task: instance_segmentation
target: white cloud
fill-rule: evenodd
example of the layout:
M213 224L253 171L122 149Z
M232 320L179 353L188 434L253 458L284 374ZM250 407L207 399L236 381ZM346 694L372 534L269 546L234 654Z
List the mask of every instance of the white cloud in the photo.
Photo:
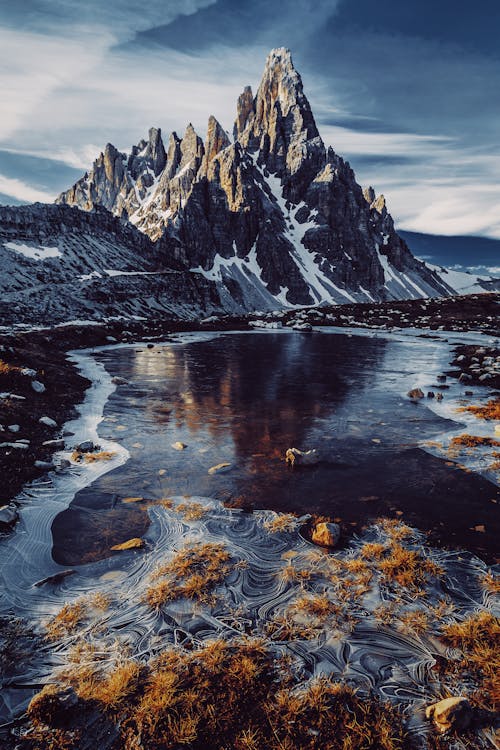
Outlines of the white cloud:
M6 177L0 173L0 192L17 200L28 203L35 202L51 202L56 198L55 194L50 193L36 189L20 180Z

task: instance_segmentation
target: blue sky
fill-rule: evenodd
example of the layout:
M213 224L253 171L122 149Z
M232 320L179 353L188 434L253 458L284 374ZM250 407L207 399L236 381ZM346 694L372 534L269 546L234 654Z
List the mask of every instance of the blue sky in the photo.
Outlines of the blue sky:
M210 113L231 131L237 96L247 83L256 90L268 50L279 45L290 47L325 142L350 161L360 182L384 193L398 226L409 230L442 234L472 234L500 238L500 44L500 2L491 0L462 3L452 0L281 0L151 0L141 5L134 0L23 0L19 3L0 3L0 81L2 93L2 115L0 119L0 203L51 200L84 172L109 140L123 150L138 142L152 125L182 133L189 120L203 136Z

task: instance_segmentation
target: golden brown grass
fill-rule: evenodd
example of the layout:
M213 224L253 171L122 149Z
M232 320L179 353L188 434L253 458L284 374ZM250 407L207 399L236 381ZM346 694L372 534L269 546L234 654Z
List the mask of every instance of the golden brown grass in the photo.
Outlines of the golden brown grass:
M500 576L494 574L490 572L484 576L482 581L483 585L491 592L496 594L500 594Z
M378 568L386 581L396 583L403 587L410 589L419 588L426 584L430 576L435 577L442 575L443 571L438 565L431 560L425 557L418 551L409 549L398 543L394 543L391 548L389 554L382 560L378 564Z
M274 518L267 520L263 523L264 528L271 533L288 532L293 531L297 526L297 517L290 513L280 513Z
M224 545L213 543L191 545L178 552L170 562L158 568L152 576L153 584L146 590L145 599L151 607L158 608L171 601L183 598L193 599L202 602L209 603L212 599L211 595L216 586L222 582L229 572L231 568L228 564L230 556Z
M176 506L175 510L183 516L185 520L189 521L198 520L202 518L209 511L208 507L203 506L199 503L193 501L191 502L187 502L181 503Z
M10 364L0 359L0 376L15 373L21 372L22 368Z
M123 661L110 675L94 674L92 684L86 677L82 684L76 675L71 683L81 699L98 705L105 718L111 716L119 734L112 746L117 750L136 750L141 747L171 750L187 745L193 750L218 750L225 748L236 750L292 750L402 750L413 747L412 739L405 732L401 716L395 708L367 695L359 695L351 688L328 678L319 678L300 684L285 661L280 661L259 641L251 640L229 643L218 640L208 643L198 650L187 652L180 649L169 649L147 666L142 667L133 661ZM46 747L65 748L48 742L67 739L53 723L57 718L54 711L55 692L33 700L29 713L34 724L44 727Z
M485 404L479 405L468 405L457 410L460 412L468 412L473 414L478 418L486 420L500 420L500 398L494 398Z
M500 447L500 441L490 437L474 436L464 433L462 435L452 438L450 442L450 447L467 447L471 448L478 447Z
M93 453L82 453L78 451L74 451L71 456L71 460L75 462L80 462L84 461L87 463L92 463L98 461L108 461L112 459L116 454L116 452L110 451L101 451Z
M476 702L483 707L492 710L497 710L500 706L500 650L498 646L500 638L500 620L488 612L482 611L471 615L464 619L442 627L442 639L449 645L463 652L458 660L448 662L447 670L455 675L472 676L479 687L474 695Z
M70 604L65 604L62 608L49 622L46 629L46 637L50 640L57 640L76 631L79 625L81 625L87 612L86 602L82 599Z

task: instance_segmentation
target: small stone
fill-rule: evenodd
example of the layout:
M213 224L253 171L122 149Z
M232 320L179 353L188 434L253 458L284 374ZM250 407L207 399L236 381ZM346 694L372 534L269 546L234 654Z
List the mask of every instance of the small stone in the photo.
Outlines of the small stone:
M231 466L231 464L226 462L223 462L216 465L215 465L208 469L208 474L211 475L222 472L223 471Z
M443 394L441 393L437 393L436 396L436 400L438 401L442 401L443 399Z
M40 587L46 584L55 584L59 583L67 577L76 573L76 570L72 569L68 569L49 576L34 583L34 587Z
M57 428L58 426L57 422L51 418L47 416L43 416L39 419L39 423L52 428Z
M420 399L424 398L424 394L422 390L419 388L415 388L410 390L407 394L407 396L411 399L415 400L416 399Z
M321 546L332 547L336 546L340 538L341 531L340 527L337 523L321 522L314 527L312 535L312 541L316 544Z
M320 462L319 456L316 449L312 449L305 451L295 448L290 448L286 450L285 458L286 462L292 466L299 465L314 465Z
M124 385L128 384L128 382L125 378L118 376L116 376L112 378L112 383L116 385Z
M182 442L178 441L174 443L173 442L172 447L176 450L181 451L185 449L188 446Z
M65 446L64 440L60 439L54 439L52 440L48 440L43 442L42 445L46 447L52 448L54 450L63 450Z
M462 372L458 378L459 382L463 383L464 382L468 382L472 380L472 376L469 374L468 373Z
M144 547L144 541L140 538L133 538L122 543L112 546L111 549L113 551L121 551L133 549L139 549Z
M438 375L437 377L437 381L440 382L445 382L447 378L446 375Z
M55 469L55 465L53 463L44 461L42 460L35 460L34 465L37 468L42 469L40 470L50 471Z
M452 697L440 701L427 707L426 710L426 719L433 720L438 730L443 733L453 730L465 730L470 726L473 715L473 710L468 700L464 697Z
M94 445L94 443L90 440L86 440L88 441L84 441L76 446L76 450L80 453L87 453L95 451L93 450L98 450L98 446Z
M20 428L21 427L17 424L13 424L8 426L8 430L14 433L15 433L19 432Z
M429 399L433 399L435 396L435 395L434 391L429 391L427 394L427 398Z
M35 380L34 379L31 383L31 385L32 389L37 393L41 393L45 392L46 389L44 384L39 381Z

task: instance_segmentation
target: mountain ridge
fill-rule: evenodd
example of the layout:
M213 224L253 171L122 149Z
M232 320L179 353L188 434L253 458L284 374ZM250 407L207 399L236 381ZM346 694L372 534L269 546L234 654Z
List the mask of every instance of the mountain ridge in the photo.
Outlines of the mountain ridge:
M210 115L205 141L188 125L182 139L172 132L165 146L159 128L155 128L126 155L108 143L90 171L57 198L58 203L72 205L87 211L99 204L129 222L154 241L169 239L173 262L223 286L238 303L251 305L255 295L269 307L387 300L453 294L453 289L435 272L416 259L397 232L382 195L377 197L371 188L363 191L348 163L324 145L289 50L281 47L270 52L256 96L248 85L238 99L232 142L216 118Z

